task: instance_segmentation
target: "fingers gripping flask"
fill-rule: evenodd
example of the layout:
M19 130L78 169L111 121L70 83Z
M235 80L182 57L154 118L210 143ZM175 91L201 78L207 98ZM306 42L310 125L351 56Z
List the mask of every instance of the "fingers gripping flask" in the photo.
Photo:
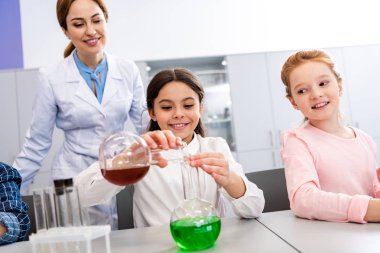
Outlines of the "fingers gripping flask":
M172 212L170 224L170 229L172 236L179 247L185 250L202 250L213 246L219 235L221 227L221 221L215 207L209 202L200 198L201 189L199 177L199 168L191 167L188 162L183 161L181 164L182 177L185 196L185 200L177 207Z

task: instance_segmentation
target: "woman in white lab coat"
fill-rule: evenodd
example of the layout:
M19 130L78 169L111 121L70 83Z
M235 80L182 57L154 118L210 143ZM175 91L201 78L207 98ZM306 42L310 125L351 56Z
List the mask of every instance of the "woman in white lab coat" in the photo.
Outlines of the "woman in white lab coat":
M138 68L133 62L114 57L104 52L107 36L107 27L108 13L103 0L57 0L57 15L60 26L70 42L64 53L64 60L40 73L41 84L33 108L32 120L26 135L24 144L20 153L13 164L23 177L22 187L23 193L27 192L30 184L40 168L43 160L51 147L53 130L55 125L64 131L64 142L55 157L52 169L52 179L59 179L72 178L98 159L98 151L101 141L109 134L123 130L126 121L130 118L139 132L143 131L149 119L146 109L143 87Z

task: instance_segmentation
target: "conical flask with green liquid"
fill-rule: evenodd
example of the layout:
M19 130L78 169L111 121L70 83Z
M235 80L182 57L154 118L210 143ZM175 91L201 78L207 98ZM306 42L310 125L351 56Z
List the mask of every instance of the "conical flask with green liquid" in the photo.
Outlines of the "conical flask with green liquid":
M209 202L200 198L201 194L200 195L201 190L199 176L199 168L191 167L188 162L182 160L181 165L185 199L181 204L172 211L170 226L171 233L177 245L184 250L200 250L212 247L215 243L220 233L221 227L221 221L217 211L213 205Z

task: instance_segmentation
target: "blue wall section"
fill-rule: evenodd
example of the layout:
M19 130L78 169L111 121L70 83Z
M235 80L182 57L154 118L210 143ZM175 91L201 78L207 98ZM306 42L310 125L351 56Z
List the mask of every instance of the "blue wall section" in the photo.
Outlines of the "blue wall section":
M20 9L20 5L19 0L0 0L0 69L10 69L23 68L23 58L22 41L21 26Z

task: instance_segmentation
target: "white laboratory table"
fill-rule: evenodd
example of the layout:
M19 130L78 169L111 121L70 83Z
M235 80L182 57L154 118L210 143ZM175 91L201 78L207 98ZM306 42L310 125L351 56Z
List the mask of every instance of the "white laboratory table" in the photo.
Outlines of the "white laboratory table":
M317 252L340 252L344 253L357 252L380 252L379 242L380 242L380 223L359 224L353 223L344 223L309 220L298 218L290 211L280 211L278 212L265 213L257 220L261 223L291 245L300 252L310 253Z
M290 252L297 252L295 249L269 230L255 219L226 218L222 220L222 226L221 233L214 247L200 252L253 252L257 253L264 252L279 252L283 253ZM176 245L170 234L169 225L165 226L153 227L112 231L110 237L112 253L131 253L136 252L140 253L157 252L163 253L168 252L172 253L177 252L183 252ZM28 252L32 252L31 242L19 242L9 245L0 247L1 252L23 253ZM99 252L99 249L104 249L104 240L97 240L93 242L92 253Z

